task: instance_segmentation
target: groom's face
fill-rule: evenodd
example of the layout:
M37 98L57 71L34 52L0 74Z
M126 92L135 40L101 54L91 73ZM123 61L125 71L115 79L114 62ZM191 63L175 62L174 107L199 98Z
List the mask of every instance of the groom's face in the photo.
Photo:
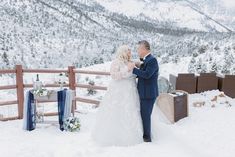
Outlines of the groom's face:
M143 58L144 57L146 53L146 49L145 49L144 45L141 44L137 46L137 51L140 58Z

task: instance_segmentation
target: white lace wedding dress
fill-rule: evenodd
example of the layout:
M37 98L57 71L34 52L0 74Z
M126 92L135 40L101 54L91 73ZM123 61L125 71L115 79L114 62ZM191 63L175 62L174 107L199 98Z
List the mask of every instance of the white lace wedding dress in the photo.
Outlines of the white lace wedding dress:
M143 142L142 123L140 113L140 105L136 82L136 78L133 74L128 71L127 64L117 59L112 62L110 71L112 79L109 85L107 92L102 101L98 109L94 127L92 131L92 136L96 143L105 146L127 146L137 144Z

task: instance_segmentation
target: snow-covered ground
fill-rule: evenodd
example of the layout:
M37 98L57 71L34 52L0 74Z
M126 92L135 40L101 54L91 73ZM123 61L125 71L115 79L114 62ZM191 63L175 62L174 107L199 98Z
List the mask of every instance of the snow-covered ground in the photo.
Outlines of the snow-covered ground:
M153 117L157 119L156 123L158 135L156 140L151 143L142 143L137 145L126 147L110 146L112 147L102 147L96 144L90 136L92 125L93 127L96 111L95 109L90 109L87 114L75 114L80 118L82 126L80 132L73 133L67 132L61 132L57 125L51 125L41 124L37 126L36 130L29 132L22 130L22 120L11 121L7 122L0 122L0 152L2 157L11 157L15 156L24 157L34 156L43 157L84 157L107 157L114 156L123 157L140 157L144 156L153 157L157 156L160 157L214 157L233 157L235 153L234 145L235 147L235 125L234 121L235 117L235 103L233 99L228 99L232 106L230 107L220 101L213 108L211 105L206 99L219 94L219 91L213 91L200 94L190 95L189 112L189 117L185 118L174 124L169 124L168 122L160 111L158 107L154 107ZM205 107L193 107L193 102L198 101L198 98L206 101ZM56 119L56 117L51 119Z

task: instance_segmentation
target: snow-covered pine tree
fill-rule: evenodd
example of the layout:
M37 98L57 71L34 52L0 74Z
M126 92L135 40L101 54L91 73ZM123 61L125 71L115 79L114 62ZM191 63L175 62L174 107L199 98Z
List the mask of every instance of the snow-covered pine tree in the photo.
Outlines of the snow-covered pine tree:
M210 71L214 73L218 73L218 67L216 62L213 62L211 68L211 70Z
M198 57L199 54L196 52L194 52L193 55L193 57Z
M201 45L198 50L198 53L201 54L205 53L208 48L208 45Z
M197 61L196 66L196 71L197 73L201 73L202 69L202 59L201 58Z
M222 68L221 73L227 75L225 74L230 74L230 66L229 68L228 64L224 64Z
M172 62L173 60L173 63L177 64L180 60L179 55L176 55L174 56Z
M202 62L201 73L206 73L207 71L207 66L204 62L203 64Z
M230 49L225 49L224 60L224 64L221 72L224 74L230 74L232 71L232 67L234 64L235 63L234 58L232 54L231 49L229 50Z
M235 65L234 65L231 71L231 74L234 75L235 75Z
M168 55L164 57L162 57L161 64L169 63L169 56Z
M7 53L4 51L2 55L3 65L4 63L5 67L8 67L9 65L9 61Z
M196 61L194 57L193 56L188 66L188 72L191 73L195 73L196 71Z

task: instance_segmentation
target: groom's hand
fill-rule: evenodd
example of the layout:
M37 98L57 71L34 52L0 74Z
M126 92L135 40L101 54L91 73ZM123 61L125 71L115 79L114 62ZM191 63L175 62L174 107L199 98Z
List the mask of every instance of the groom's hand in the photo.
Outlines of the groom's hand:
M133 71L133 70L135 67L135 63L128 63L128 72Z

